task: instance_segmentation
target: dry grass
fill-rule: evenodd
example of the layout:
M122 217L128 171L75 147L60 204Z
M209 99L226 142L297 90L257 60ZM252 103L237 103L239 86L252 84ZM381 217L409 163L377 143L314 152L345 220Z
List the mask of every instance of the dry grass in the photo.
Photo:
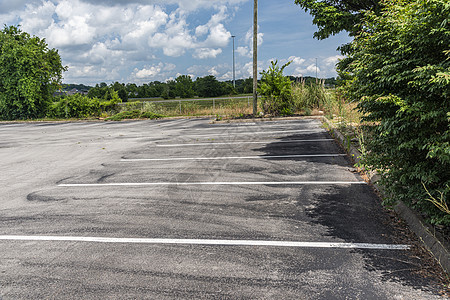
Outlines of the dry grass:
M202 100L185 101L157 102L145 102L147 103L136 102L128 103L121 107L121 111L138 110L145 112L151 112L169 117L178 116L204 116L208 115L237 117L252 113L252 102L247 99L225 99L218 99L206 101Z

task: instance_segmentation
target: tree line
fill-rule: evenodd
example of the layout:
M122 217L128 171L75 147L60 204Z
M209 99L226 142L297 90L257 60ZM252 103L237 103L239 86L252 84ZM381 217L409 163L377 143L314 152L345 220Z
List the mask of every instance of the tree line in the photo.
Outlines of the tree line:
M134 83L123 83L115 82L109 85L103 82L92 87L83 85L73 84L64 85L64 90L68 91L75 88L79 90L88 91L88 97L110 100L112 90L116 91L122 102L126 102L131 98L161 98L165 99L201 97L208 98L241 94L250 94L253 90L253 81L251 77L246 79L236 79L234 87L232 81L219 82L216 77L211 75L203 77L199 77L194 81L190 76L184 75L180 75L174 80L170 80L166 82L155 81L138 85ZM303 78L292 76L287 77L293 82L305 81L306 83L315 82L317 78L311 77L305 77ZM326 85L334 86L336 83L336 78L328 78L324 80Z

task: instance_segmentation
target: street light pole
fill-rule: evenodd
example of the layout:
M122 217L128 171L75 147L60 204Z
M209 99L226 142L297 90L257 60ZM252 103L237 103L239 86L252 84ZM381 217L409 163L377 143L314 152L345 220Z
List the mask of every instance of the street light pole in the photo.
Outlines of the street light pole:
M256 117L257 113L257 74L258 76L257 67L257 38L258 30L257 26L258 26L257 20L258 16L258 1L254 0L254 11L253 38L253 116Z
M317 60L318 60L316 57L315 61L316 59L316 67L315 65L316 71L316 84L318 81L318 69Z
M233 41L233 85L234 89L236 87L235 78L235 37L237 37L233 35L232 37Z

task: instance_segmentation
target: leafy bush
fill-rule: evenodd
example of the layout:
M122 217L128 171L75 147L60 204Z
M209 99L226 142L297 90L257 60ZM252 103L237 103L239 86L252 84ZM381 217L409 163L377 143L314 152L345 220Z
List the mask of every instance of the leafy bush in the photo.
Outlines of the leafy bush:
M265 114L280 115L289 115L293 113L292 84L290 79L282 74L284 70L291 62L287 63L281 67L277 66L277 61L271 61L272 66L266 71L261 72L261 82L258 88L258 92L262 97L262 109Z
M422 212L431 223L450 225L450 215L439 209L428 198L432 197L441 199L448 204L450 192L450 87L450 23L448 18L450 11L448 0L385 0L382 14L367 13L363 31L357 36L352 44L352 63L341 70L355 76L350 84L346 86L347 96L360 101L359 109L364 115L363 120L369 122L368 130L370 135L367 144L367 150L363 162L369 169L380 170L382 177L382 184L390 197L385 201L390 204L400 200Z
M112 113L118 112L119 108L117 104L122 102L122 100L119 96L118 94L119 93L114 90L109 90L103 99L107 101L104 101L100 102L100 107L102 111L109 111Z
M79 94L75 94L61 98L58 102L54 103L49 112L48 113L48 117L61 118L83 118L94 117L99 116L101 112L101 108L100 101L96 98L92 99L86 96Z

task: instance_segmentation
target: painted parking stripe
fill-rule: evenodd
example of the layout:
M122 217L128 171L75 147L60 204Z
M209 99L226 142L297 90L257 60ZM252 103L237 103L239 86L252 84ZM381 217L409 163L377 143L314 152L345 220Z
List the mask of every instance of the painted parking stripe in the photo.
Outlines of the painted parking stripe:
M115 186L130 187L155 186L168 185L176 186L205 185L363 185L368 183L361 181L277 181L268 182L270 181L266 182L146 182L112 183L86 183L64 184L59 184L58 187L111 187Z
M308 242L286 241L247 240L226 240L204 239L180 239L146 238L120 238L98 237L55 236L25 236L1 235L0 240L19 241L51 241L74 242L105 243L149 244L169 244L192 245L232 246L258 246L281 247L317 248L330 248L353 249L365 249L388 250L405 250L410 249L410 245L390 244L353 243Z
M240 132L235 132L219 133L215 134L215 133L208 134L184 135L185 136L192 136L199 137L206 136L204 137L217 136L226 136L245 135L249 135L270 134L274 134L295 133L323 133L327 132L323 129L318 128L320 129L315 129L295 130L274 131L260 131Z
M284 127L292 129L297 128L304 128L309 126L310 127L316 127L314 128L320 127L320 125L312 124L297 124L293 123L289 124L264 124L248 123L248 125L219 125L222 126L218 128L219 124L215 124L211 125L211 127L200 128L190 129L193 130L197 131L214 130L223 130L228 129L232 130L237 129L258 128L271 128Z
M246 144L258 144L279 143L305 143L322 142L326 142L335 141L332 139L316 139L314 140L287 140L279 141L275 140L269 141L245 141L235 142L237 141L229 142L218 142L200 143L196 143L174 144L155 144L155 146L160 147L174 147L195 146L199 146L220 145L225 145Z
M121 162L132 162L155 161L169 161L192 160L224 160L247 159L262 159L277 158L281 159L298 158L306 158L329 157L342 157L347 155L345 154L313 154L309 155L278 155L272 156L268 155L254 156L247 156L225 157L188 157L174 158L176 157L170 158L153 158L131 159L121 159Z

